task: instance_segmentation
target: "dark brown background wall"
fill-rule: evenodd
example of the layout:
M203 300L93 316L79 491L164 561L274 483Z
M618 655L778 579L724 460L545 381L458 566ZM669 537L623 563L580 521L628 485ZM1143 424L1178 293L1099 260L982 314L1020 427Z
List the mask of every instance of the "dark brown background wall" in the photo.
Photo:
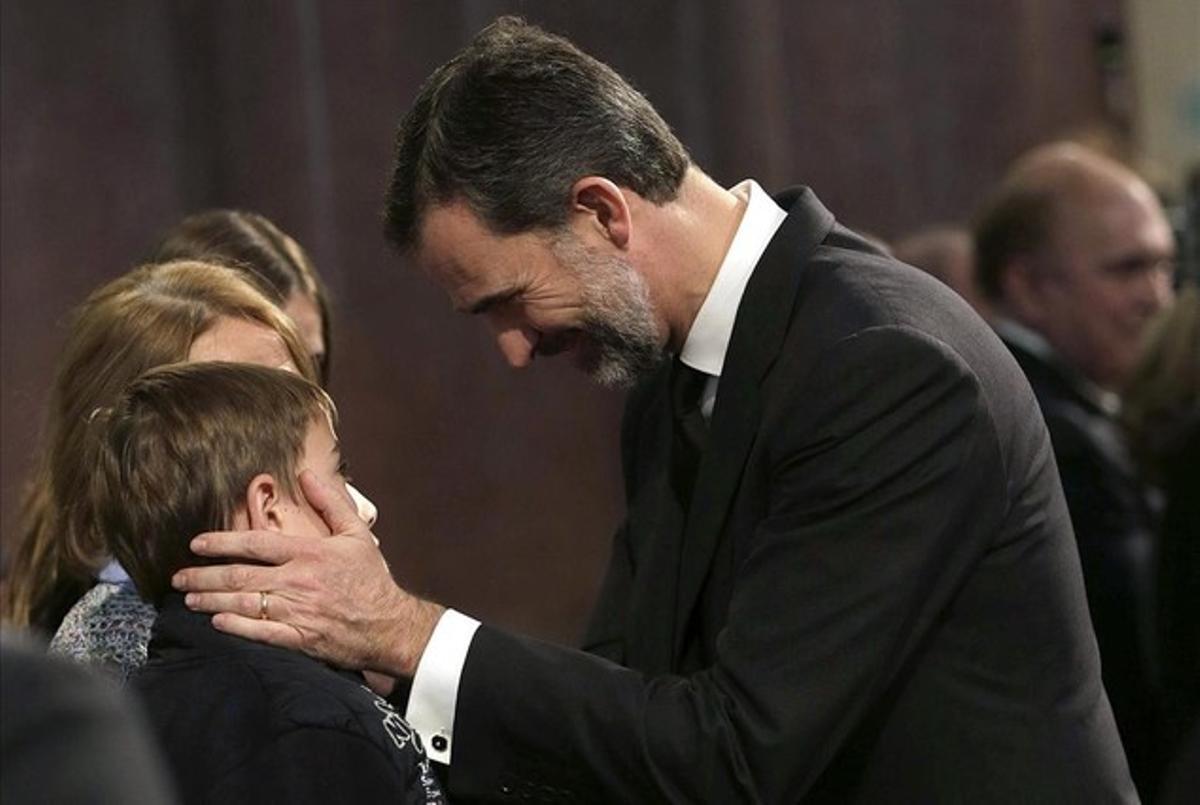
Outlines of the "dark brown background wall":
M333 390L342 410L344 443L357 481L383 509L379 532L395 574L418 590L503 625L558 639L574 640L594 596L621 505L616 438L621 399L550 363L519 374L504 367L482 324L457 318L434 287L387 251L380 234L380 212L394 126L423 77L497 14L514 10L567 35L613 65L650 96L704 168L725 183L753 175L770 188L808 182L845 222L889 238L922 223L962 218L1012 155L1040 140L1104 117L1107 97L1096 46L1098 29L1120 23L1118 0L937 0L572 2L233 0L75 2L71 0L2 0L0 24L0 548L12 550L20 486L30 465L65 314L89 289L129 268L164 228L187 211L218 205L261 210L310 249L337 299Z

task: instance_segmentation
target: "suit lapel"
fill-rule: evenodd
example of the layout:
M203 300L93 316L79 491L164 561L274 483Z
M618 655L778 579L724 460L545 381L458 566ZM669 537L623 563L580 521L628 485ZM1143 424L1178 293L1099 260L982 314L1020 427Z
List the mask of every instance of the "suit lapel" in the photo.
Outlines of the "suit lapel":
M808 188L796 188L775 199L789 213L756 266L740 302L711 421L709 447L702 459L684 532L676 595L672 657L678 661L688 629L688 622L709 571L728 511L745 467L745 463L758 430L761 413L760 383L777 355L787 331L804 264L812 250L827 236L835 220Z
M627 525L635 555L635 570L625 611L625 664L651 675L670 672L674 631L674 609L683 530L683 513L674 493L670 471L674 429L669 389L670 366L666 364L652 381L651 395L641 414L645 418L640 424L639 454L637 458L639 492L631 499Z

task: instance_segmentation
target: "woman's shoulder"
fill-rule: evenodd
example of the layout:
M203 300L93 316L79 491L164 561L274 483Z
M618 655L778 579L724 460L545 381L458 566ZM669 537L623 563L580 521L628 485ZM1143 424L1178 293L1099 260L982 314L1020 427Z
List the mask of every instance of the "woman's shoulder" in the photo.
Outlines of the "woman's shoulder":
M145 663L150 636L156 613L153 607L141 599L132 587L123 583L99 582L74 604L65 617L50 643L49 651L89 665L99 666L115 674L123 681L135 669Z

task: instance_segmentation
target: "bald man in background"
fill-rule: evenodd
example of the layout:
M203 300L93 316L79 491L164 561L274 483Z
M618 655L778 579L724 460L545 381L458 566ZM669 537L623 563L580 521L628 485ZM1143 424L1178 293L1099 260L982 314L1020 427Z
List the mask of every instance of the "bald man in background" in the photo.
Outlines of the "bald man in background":
M975 233L980 282L995 312L994 325L1027 375L1048 426L1080 552L1091 613L1100 649L1103 676L1136 782L1144 797L1152 796L1159 771L1153 616L1153 511L1117 423L1121 391L1136 366L1147 324L1173 300L1174 236L1160 204L1147 184L1125 167L1078 145L1059 143L1038 148L1018 160L979 215Z

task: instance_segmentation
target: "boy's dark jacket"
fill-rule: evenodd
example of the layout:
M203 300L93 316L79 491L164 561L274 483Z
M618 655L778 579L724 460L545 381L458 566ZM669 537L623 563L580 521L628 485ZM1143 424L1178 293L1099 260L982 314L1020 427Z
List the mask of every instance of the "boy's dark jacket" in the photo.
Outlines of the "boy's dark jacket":
M298 652L262 645L216 631L207 616L188 611L179 595L166 598L153 631L148 662L130 681L142 700L186 803L288 802L443 803L443 796L416 734L389 704L366 688L358 674L336 671Z

